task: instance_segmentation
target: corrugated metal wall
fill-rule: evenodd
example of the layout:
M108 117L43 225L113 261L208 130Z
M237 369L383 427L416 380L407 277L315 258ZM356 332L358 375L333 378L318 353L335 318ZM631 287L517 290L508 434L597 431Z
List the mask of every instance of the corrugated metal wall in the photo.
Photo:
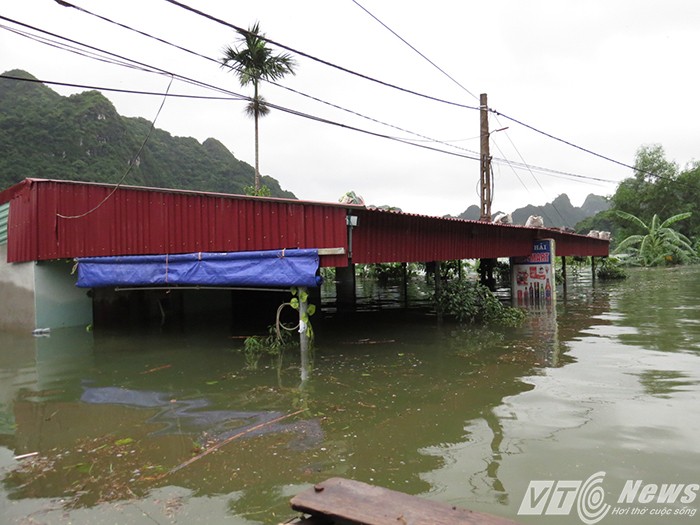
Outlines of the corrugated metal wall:
M532 243L529 235L524 235L521 229L505 227L501 228L487 223L419 216L372 210L358 212L359 221L358 226L353 231L353 261L357 263L398 262L412 262L477 258L487 258L514 255L526 255L530 253Z
M555 238L557 255L582 255L607 256L609 245L607 241L550 230L449 219L402 214L376 210L363 210L353 213L358 216L358 226L353 229L353 263L403 262L423 262L427 261L524 256L530 254L535 240L542 238Z
M346 215L349 211L360 219L353 231L353 263L409 262L502 257L528 255L535 240L542 238L555 238L557 255L607 256L609 245L607 241L550 230L403 214L356 207L298 201L139 188L118 188L99 184L38 180L29 180L0 193L0 202L11 200L8 228L8 262L15 262L91 256L161 254L199 252L227 252L300 248L343 248L348 251ZM347 266L347 254L321 257L321 266Z
M183 253L203 251L218 252L304 248L347 248L345 208L292 201L244 198L211 194L201 194L127 188L120 188L112 193L113 187L48 181L35 181L11 201L9 259L13 262L91 256ZM324 257L326 264L344 265L345 256Z

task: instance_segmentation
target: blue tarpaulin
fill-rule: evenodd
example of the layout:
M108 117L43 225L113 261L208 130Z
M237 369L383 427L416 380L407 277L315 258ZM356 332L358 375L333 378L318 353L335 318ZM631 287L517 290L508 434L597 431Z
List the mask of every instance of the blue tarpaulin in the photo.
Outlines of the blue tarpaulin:
M318 249L295 249L267 251L219 253L204 252L185 254L78 258L78 287L145 286L176 286L180 285L201 286L282 287L298 286L315 287L321 283L317 274L319 263Z

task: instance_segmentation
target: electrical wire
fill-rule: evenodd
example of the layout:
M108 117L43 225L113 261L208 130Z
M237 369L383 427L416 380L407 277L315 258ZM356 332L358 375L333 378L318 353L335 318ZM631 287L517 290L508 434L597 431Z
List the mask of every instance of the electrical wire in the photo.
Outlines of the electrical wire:
M111 91L130 94L160 96L190 99L217 100L226 101L247 99L243 96L227 97L219 97L183 94L152 92L114 88L103 86L79 84L31 78L27 78L1 74L0 79L34 83L103 91ZM595 181L609 183L617 183L615 180L599 178L537 166L518 163L504 158L492 157L492 162L507 164L514 168L531 169L550 176L557 176L583 183L587 181ZM274 108L284 112L293 113L314 120L361 132L375 135L379 137L400 142L422 148L416 141L403 139L387 135L373 133L339 123L304 114L275 104ZM433 148L427 148L439 152L450 154L450 152ZM471 160L481 160L477 157L467 156Z
M62 0L54 0L64 7L70 7L82 12L141 35L193 55L215 63L221 67L221 63L217 60L146 32L117 21ZM355 115L382 125L392 127L400 131L420 137L426 141L450 146L449 141L443 141L431 138L387 123L367 116L360 113L326 101L280 84L271 80L270 84L329 106ZM473 154L478 155L475 151L455 146L451 146ZM410 46L417 52L427 60L429 60L416 49ZM433 64L445 74L437 65ZM394 33L397 37L401 38L400 36ZM413 140L410 142L421 142ZM408 42L403 41L409 46ZM237 70L233 66L232 69Z
M205 100L238 101L247 99L242 95L222 97L162 92L157 92L127 89L83 84L71 83L31 78L18 77L4 74L0 74L0 79L28 82L41 84L92 90L142 95L159 96L178 98Z
M475 110L479 110L479 106L472 106L448 100L422 93L384 81L375 78L338 65L268 38L263 35L257 34L258 38L270 44L321 64L368 81L409 94L433 101L438 102L465 109ZM244 35L250 33L248 30L175 0L163 0L166 2L210 20L230 28Z
M278 87L315 101L354 115L384 126L391 127L399 131L410 134L430 142L436 143L464 151L469 154L478 155L478 152L450 144L445 141L441 141L373 118L360 113L326 101L272 81L269 83ZM221 66L221 62L217 60L166 40L104 16L95 13L88 10L63 1L55 0L62 5L67 7L71 7L81 12L95 17L107 22L167 45L214 63ZM398 140L406 143L419 141L410 140L394 137ZM142 94L152 94L147 91ZM114 89L106 89L113 91L119 91ZM235 66L230 68L236 70ZM127 92L133 92L129 90L124 90ZM246 97L239 95L242 99Z
M115 59L126 61L141 68L145 71L163 75L168 77L173 76L179 80L189 84L229 94L233 93L231 91L209 84L153 66L151 66L142 62L135 60L86 44L77 41L36 27L4 16L0 14L0 19L37 32L80 46L95 52L101 53ZM246 100L250 100L242 95L234 94Z
M128 30L191 54L220 65L219 61L166 40L117 21L62 0L54 0L62 6L73 8L79 11ZM270 83L276 86L316 101L389 127L418 136L429 141L447 145L449 141L442 141L424 136L372 118L359 113L325 101L319 98L311 96L297 90L292 89L275 82ZM351 0L373 18L388 30L461 88L473 97L477 98L474 94L433 62L416 48L409 43L361 5L354 0ZM232 28L239 32L247 33L247 30L206 14L179 2L175 2L166 0L168 2L212 20ZM263 40L306 57L306 54L294 49L268 39L262 35L257 35ZM463 148L458 148L470 153L478 155L477 152ZM497 144L495 144L500 153L502 154L506 163L508 162ZM515 172L523 187L526 187L524 183ZM465 106L470 109L480 109L469 106ZM566 172L558 172L566 176ZM518 150L519 157L524 161ZM432 97L430 97L436 100L443 100ZM579 176L578 177L585 178L585 176ZM308 58L314 58L309 55ZM407 142L402 139L397 139Z
M70 42L95 50L106 53L125 61L132 62L138 66L137 68L145 71L166 74L171 74L164 70L136 61L96 48L37 28L0 15L1 19L59 38L64 39ZM383 138L393 140L418 147L423 147L415 141L394 137L383 134L371 132L325 119L321 119L316 117L286 108L280 106L276 106L279 110L300 116L304 116L319 121ZM219 62L211 58L192 51L180 46L117 22L74 6L65 2L59 2L61 3L98 17L109 22L139 33L150 38L153 38L159 41L218 64ZM211 89L230 94L235 98L242 100L250 100L250 98L219 87L208 84L180 75L173 75L179 79L191 83L200 87ZM103 88L99 87L46 81L46 83L51 83L59 85L64 85L94 89L103 89L107 91L120 91L130 93L153 95L161 95L160 93L146 92L141 92L134 90L121 90L114 88ZM564 176L584 179L597 180L605 180L560 171L547 168L537 168L540 170L545 170L550 174L558 173ZM338 108L375 121L375 122L389 126L391 125L346 109L329 103L328 104ZM188 98L205 98L217 99L217 97L202 97L190 95L169 94L169 96ZM453 152L450 152L436 148L425 147L434 151L455 155ZM461 155L457 154L456 155L473 160L478 160L480 159L467 155ZM425 137L428 141L446 144L446 142ZM424 136L396 127L397 129L423 137ZM493 159L509 163L508 159ZM477 154L474 151L461 148L470 153ZM276 46L285 47L277 43L273 42ZM437 100L442 100L435 97L428 97ZM460 105L460 106L475 109L469 106ZM304 96L308 96L300 92L296 92ZM228 97L219 97L222 99L228 99ZM228 26L227 22L220 21ZM237 30L241 28L232 27ZM316 100L326 103L320 99ZM178 6L180 2L175 2ZM131 63L129 67L134 67ZM171 0L165 0L172 3ZM17 79L20 80L28 80L26 79ZM453 103L454 106L459 104Z
M152 122L148 132L136 154L129 163L128 168L115 186L105 198L91 209L81 214L69 216L56 213L56 216L63 219L80 219L94 212L102 206L115 194L132 170L144 149L153 131L154 131L156 122L162 110L167 99L167 95L175 77L171 77L164 97Z
M551 139L562 143L586 153L618 165L632 170L636 172L651 176L660 179L665 179L670 180L668 177L643 170L628 164L616 160L609 157L595 152L587 148L575 144L571 142L539 129L522 121L491 108L489 108L489 111L504 118Z
M420 56L445 76L477 100L480 98L469 90L424 54L397 33L372 13L356 0L350 0L372 18L395 36L416 53Z
M373 118L283 85L276 82L269 83L280 88L340 110L385 126L392 127L400 131L411 134L427 141L447 145L451 141L444 141L431 138ZM91 15L167 45L171 46L219 65L219 61L140 30L95 13L83 8L61 1L60 3L76 9L86 14ZM398 38L469 94L477 99L475 95L403 38L395 32L356 1L351 0L391 32ZM247 30L211 16L205 13L201 13L205 18L209 18L224 25L231 27L237 31L247 33ZM262 35L257 35L262 39L289 51L305 55L297 50L268 39ZM541 170L546 170L552 173L558 173L562 175L586 179L585 175L578 175L546 168L537 168ZM414 143L419 141L402 139L379 134L385 138L394 138L405 143ZM452 146L474 155L479 155L476 151ZM189 10L193 9L177 2L169 2ZM521 167L529 168L519 152L518 153L523 163ZM523 182L513 168L514 173L524 187L527 188ZM512 162L503 157L500 161L510 164ZM607 181L590 177L591 180L601 180L607 182L617 182L615 181ZM500 153L503 154L499 147L495 144ZM465 106L470 109L476 109L470 106Z
M477 96L429 58L392 29L386 24L356 0L350 0L372 18L396 37L446 77L475 99L480 100ZM526 164L522 155L510 137L509 133L505 133L508 139L522 161ZM491 183L489 208L493 201L495 189L492 172ZM528 170L533 178L544 194L544 189L535 175L528 167ZM527 190L527 186L512 166L511 168L523 187ZM559 217L562 223L566 222L554 203L551 204L553 208ZM495 141L494 144L501 154L505 157ZM547 217L548 222L553 223L551 219Z
M477 96L429 58L392 29L386 24L362 5L356 0L350 0L372 18L386 29L446 77L475 99L480 100ZM505 134L518 155L525 165L527 165L522 155L510 137L511 136L507 133ZM492 172L491 181L489 209L493 201L495 189ZM544 194L544 189L535 175L528 167L528 170L533 178ZM528 188L512 166L511 168L523 187L527 190ZM563 224L565 221L562 215L552 202L552 206ZM500 153L505 157L498 144L494 140L494 144ZM547 216L547 220L551 223L554 222ZM493 172L492 166L491 171Z
M267 101L268 106L279 111L299 117L368 135L393 141L423 149L471 160L479 160L478 157L432 147L407 140L341 123L282 106ZM55 84L66 86L80 87L99 90L112 91L116 91L139 94L158 95L158 93L133 91L113 88L108 88L97 86L89 86L59 82L55 82L36 79L30 79L19 77L0 75L0 79L5 79L38 83ZM174 96L180 96L186 98L204 98L190 95L173 95L166 93L159 94L165 97ZM249 97L241 97L245 100L250 100ZM223 100L232 100L225 97Z

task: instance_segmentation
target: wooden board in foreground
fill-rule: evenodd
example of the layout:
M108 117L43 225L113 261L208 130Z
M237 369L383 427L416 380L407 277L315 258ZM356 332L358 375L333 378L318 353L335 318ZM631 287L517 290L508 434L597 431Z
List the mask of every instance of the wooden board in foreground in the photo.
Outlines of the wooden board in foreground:
M313 516L324 517L343 523L353 523L369 525L416 525L420 524L441 525L519 525L514 521L457 507L356 481L340 478L330 478L293 497L290 503L293 509Z

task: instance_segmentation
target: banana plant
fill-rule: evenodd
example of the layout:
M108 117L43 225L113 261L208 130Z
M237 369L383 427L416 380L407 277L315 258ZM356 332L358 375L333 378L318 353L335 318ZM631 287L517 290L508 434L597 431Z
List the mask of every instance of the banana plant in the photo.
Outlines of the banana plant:
M670 227L673 224L690 217L693 213L689 212L677 214L662 222L657 214L654 214L649 224L637 217L624 211L616 210L615 213L621 218L635 224L646 233L629 236L619 243L614 253L621 254L626 253L630 255L630 262L645 266L657 266L663 264L676 264L690 262L696 258L696 253L687 237Z

